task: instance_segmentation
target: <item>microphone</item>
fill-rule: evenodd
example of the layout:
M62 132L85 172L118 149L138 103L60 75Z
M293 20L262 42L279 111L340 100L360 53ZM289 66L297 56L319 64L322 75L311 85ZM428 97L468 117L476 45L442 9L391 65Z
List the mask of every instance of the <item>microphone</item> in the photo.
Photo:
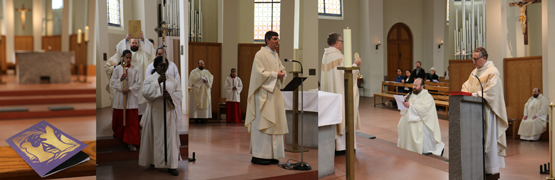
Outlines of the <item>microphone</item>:
M284 59L285 62L295 62L299 64L301 68L301 74L303 74L303 70L301 62L300 62L296 60L288 59Z
M481 87L482 97L481 96L482 102L482 124L485 120L484 113L484 104L483 91L483 87L481 82L477 75L471 73L471 75L475 77L479 82ZM483 124L482 125L482 149L485 149L485 128ZM483 155L483 167L485 167L485 152ZM484 168L483 172L484 176L484 180L485 179L486 173Z
M412 94L412 91L410 91L407 95L406 100L405 98L405 102L408 102L408 100Z

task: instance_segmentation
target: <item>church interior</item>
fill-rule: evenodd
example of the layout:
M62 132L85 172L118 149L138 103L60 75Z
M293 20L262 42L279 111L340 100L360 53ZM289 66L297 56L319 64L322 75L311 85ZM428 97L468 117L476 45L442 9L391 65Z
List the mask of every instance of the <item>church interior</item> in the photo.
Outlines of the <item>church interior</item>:
M44 120L71 136L89 145L83 151L91 157L90 161L76 166L66 171L49 176L50 178L96 179L96 99L97 93L94 54L95 1L43 0L1 0L0 5L0 129L1 168L0 179L37 179L41 177L7 144L7 139L24 130Z
M0 178L40 178L5 142L11 136L41 121L45 120L71 136L90 145L85 151L92 160L56 174L51 178L83 179L269 179L460 179L471 170L460 168L467 148L480 149L481 141L459 141L474 130L461 130L464 117L473 113L463 111L457 94L476 68L472 51L480 46L488 50L487 61L497 68L501 80L507 119L505 166L496 174L485 179L544 179L550 175L541 173L542 165L552 162L549 123L536 141L522 140L518 130L526 117L528 101L534 99L532 91L535 87L550 103L555 96L555 81L548 79L555 76L555 55L549 52L555 47L555 2L542 0L263 0L0 0L0 155ZM165 169L138 166L139 151L132 151L112 134L113 102L107 87L110 82L105 66L113 55L116 59L118 43L132 32L142 32L145 39L153 39L153 50L164 44L167 59L176 65L179 73L182 95L180 112L183 118L177 123L180 145L179 176L170 176ZM251 163L251 136L244 124L246 115L252 65L257 52L265 47L264 33L271 30L279 34L278 58L287 71L286 84L295 76L307 77L301 95L284 91L289 133L285 135L285 158L279 158L280 163L304 161L312 167L308 171L288 170L276 165L263 166ZM332 31L344 35L344 29L350 29L349 46L350 54L358 53L362 61L359 75L352 78L357 88L360 129L353 131L356 151L350 155L335 155L335 124L322 120L341 115L341 103L329 100L343 96L331 93L325 96L320 94L324 51L328 47L327 38ZM396 95L407 95L394 90L400 88L412 88L413 84L395 83L398 68L411 71L417 68L417 61L428 75L432 67L438 77L438 82L424 82L435 103L441 139L445 145L442 155L417 153L398 147L401 132L397 129L404 114L393 103ZM213 77L211 81L209 118L195 118L190 102L194 87L189 74L199 67L200 59ZM226 102L226 81L233 67L243 82L239 106L242 123L229 123ZM292 102L297 98L304 98L302 118L295 120ZM336 110L321 110L328 101ZM161 21L166 22L166 32L161 32ZM281 61L287 59L300 61L302 68L298 63ZM140 25L131 25L130 21L140 21ZM550 109L547 119L552 118ZM301 147L307 152L299 153Z

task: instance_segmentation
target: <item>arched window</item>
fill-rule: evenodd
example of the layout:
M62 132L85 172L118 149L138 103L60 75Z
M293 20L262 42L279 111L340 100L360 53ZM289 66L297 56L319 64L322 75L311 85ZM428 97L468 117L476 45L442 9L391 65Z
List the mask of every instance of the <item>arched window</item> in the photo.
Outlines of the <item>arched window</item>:
M280 34L280 0L255 0L254 25L254 41L264 41L264 36L267 31L274 31Z
M120 0L107 0L107 9L108 25L111 26L121 27L121 22L120 7Z

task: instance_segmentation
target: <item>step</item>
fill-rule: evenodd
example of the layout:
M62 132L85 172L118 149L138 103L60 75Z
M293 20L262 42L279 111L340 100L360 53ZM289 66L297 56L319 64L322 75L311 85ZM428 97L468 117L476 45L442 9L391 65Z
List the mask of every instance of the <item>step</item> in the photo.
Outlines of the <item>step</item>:
M78 89L52 89L32 90L4 90L0 91L0 97L8 97L19 96L40 95L59 95L80 94L96 94L96 89L92 88L82 88Z
M0 97L0 105L5 106L31 105L44 104L53 104L76 103L84 103L89 102L96 103L96 94L80 94L76 95L72 94L70 95L41 95L25 96L5 97Z
M135 151L133 152L128 149L126 144L115 138L110 136L106 137L97 137L97 161L101 163L102 162L129 160L138 159L139 155L139 151ZM187 159L188 153L188 134L180 134L180 138L181 144L180 151L183 159Z
M74 104L55 104L33 105L6 106L0 106L1 109L14 108L27 108L29 111L18 111L4 112L0 112L0 120L23 119L42 118L65 117L88 116L96 116L96 103L76 103ZM55 107L59 107L61 106L68 106L74 108L73 110L51 110L48 108Z

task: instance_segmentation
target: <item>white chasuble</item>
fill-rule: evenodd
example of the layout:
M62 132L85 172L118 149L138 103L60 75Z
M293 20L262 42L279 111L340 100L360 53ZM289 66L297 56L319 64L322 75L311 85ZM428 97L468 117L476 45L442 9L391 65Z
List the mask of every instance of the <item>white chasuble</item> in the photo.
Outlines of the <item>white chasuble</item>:
M506 156L505 150L507 146L506 139L506 129L508 128L508 124L502 81L498 70L490 60L483 67L474 69L466 82L462 85L462 91L473 93L473 96L482 97L485 99L486 103L484 108L485 120L485 125L484 129L485 140L486 168L486 173L494 173L499 172L499 168L504 168L504 156ZM479 77L483 87L483 94L479 81L471 74L474 74Z
M288 133L287 123L285 111L285 106L281 89L287 74L283 66L280 61L278 54L267 47L263 47L256 53L252 68L249 87L246 117L245 124L249 133L251 133L250 151L253 157L268 159L278 159L284 157L284 149L283 134ZM282 79L278 79L278 73L282 69L286 75Z
M211 92L211 88L213 83L213 75L209 71L205 69L201 70L198 68L192 70L189 77L189 86L193 90L188 94L190 95L189 104L189 118L211 118L212 116Z
M525 105L524 110L524 116L527 116L527 118L521 121L519 129L518 134L521 135L521 139L528 140L538 140L543 132L545 132L547 128L547 117L549 110L549 100L541 94L537 98L531 97ZM536 117L534 120L534 115Z
M397 146L417 153L426 153L430 152L436 155L440 155L445 145L441 140L441 133L437 116L437 112L435 106L435 102L433 98L425 88L418 95L413 93L409 99L410 106L408 110L401 111L401 118L398 125L398 141Z
M343 120L340 124L336 125L336 150L341 151L346 149L345 125L345 111L344 98L345 94L344 79L344 70L339 70L336 68L344 66L343 58L343 54L337 49L333 47L323 49L325 50L322 61L320 86L321 90L327 92L336 93L342 95L342 107L341 111ZM355 115L354 120L354 127L356 130L360 130L359 104L359 93L356 81L356 78L358 74L358 70L353 71L353 82L354 112ZM353 67L356 67L357 65L353 63ZM356 142L355 144L355 150L356 148Z

